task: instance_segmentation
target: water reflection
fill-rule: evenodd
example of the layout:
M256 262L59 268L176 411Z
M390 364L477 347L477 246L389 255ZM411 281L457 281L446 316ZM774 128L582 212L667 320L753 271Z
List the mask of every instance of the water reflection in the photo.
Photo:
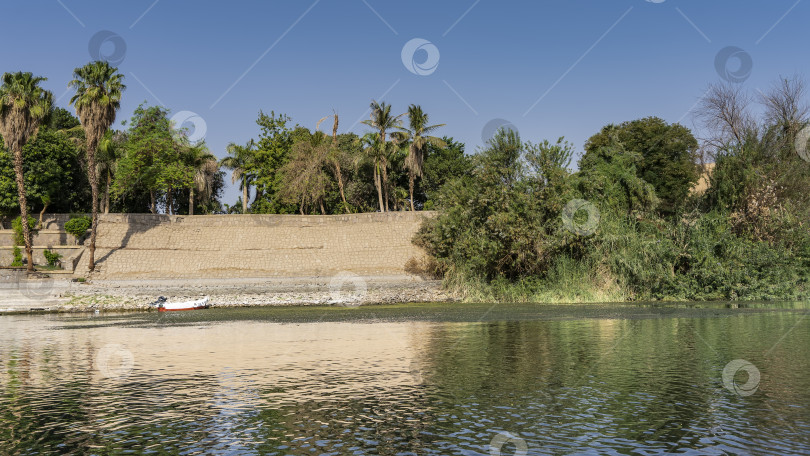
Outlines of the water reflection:
M386 310L377 308L375 321L276 323L273 308L247 319L238 310L174 318L134 315L111 318L9 316L0 319L0 454L115 454L127 451L148 454L379 454L383 455L600 454L810 454L810 380L810 321L801 310L673 316L670 309L648 307L642 311L658 318L529 319L522 312L519 321L455 322L429 321L386 321ZM744 397L724 388L722 370L734 359L746 359L762 373L756 394Z

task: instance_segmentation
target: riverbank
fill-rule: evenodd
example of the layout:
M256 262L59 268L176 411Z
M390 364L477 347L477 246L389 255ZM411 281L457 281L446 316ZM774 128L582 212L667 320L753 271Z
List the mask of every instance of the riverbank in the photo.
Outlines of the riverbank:
M210 279L148 279L75 281L71 279L5 277L0 292L0 312L20 312L39 311L62 312L125 311L149 310L158 296L166 296L170 302L196 299L209 295L211 307L284 306L315 305L357 306L375 304L424 302L452 302L456 299L442 288L441 281L425 280L415 276L400 275L384 276L363 276L347 273L326 277Z

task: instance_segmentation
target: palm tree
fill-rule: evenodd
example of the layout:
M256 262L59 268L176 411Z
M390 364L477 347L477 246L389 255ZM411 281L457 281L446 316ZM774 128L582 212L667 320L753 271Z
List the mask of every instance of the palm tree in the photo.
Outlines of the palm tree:
M381 142L380 137L377 133L369 133L358 139L359 144L363 151L363 158L368 159L373 166L374 174L374 182L378 195L380 208L380 212L385 212L385 207L383 197L383 183L382 179L383 173L382 171L387 164L387 158L393 153L396 146L390 142Z
M381 173L382 177L375 175L375 185L378 185L378 192L380 199L381 212L388 211L388 156L391 149L387 144L387 135L390 130L401 131L405 130L401 125L401 119L405 114L394 116L391 113L391 106L385 103L379 103L373 100L370 105L371 111L371 118L362 122L366 125L377 130L378 139L377 146L379 150L377 154L380 162L380 166L375 166L375 173ZM380 185L382 188L382 193L380 190ZM384 191L384 201L382 194ZM380 184L376 183L381 180Z
M428 144L438 147L446 147L446 143L442 139L429 135L435 130L446 124L429 125L429 117L427 113L423 112L421 106L411 104L408 109L409 128L407 132L400 136L400 140L409 142L409 152L404 164L409 173L409 179L410 201L411 211L415 211L414 204L414 191L415 177L423 177L423 167L425 155L425 149Z
M103 205L103 213L108 215L110 208L110 191L112 183L112 178L117 169L118 161L121 157L123 138L124 134L119 132L114 132L108 131L99 143L96 158L96 171L99 176L106 175L106 181Z
M320 119L316 126L317 131L322 122L329 117L334 117L332 136L332 143L327 158L334 168L334 172L338 183L339 191L341 196L343 207L346 213L349 213L349 206L345 196L344 185L340 160L340 151L338 144L337 134L339 123L339 116L336 112L332 116L328 116Z
M221 167L232 170L232 185L240 180L240 188L243 193L241 200L242 206L242 213L247 215L250 188L253 183L255 176L252 171L254 160L254 141L250 140L245 146L240 146L234 143L230 143L227 147L228 156L222 159L219 164Z
M98 222L98 206L99 202L98 187L98 179L95 156L99 143L110 126L114 123L117 111L120 107L122 94L126 87L123 83L123 77L116 68L111 66L105 61L95 61L74 70L74 78L68 85L76 88L76 93L69 102L75 107L78 116L85 131L88 175L91 187L92 199L92 222L89 255L89 270L93 271L95 267L95 252Z
M39 126L51 110L53 103L52 93L38 86L47 78L33 76L30 72L4 73L0 87L0 133L3 137L6 148L13 155L15 176L21 213L21 223L28 262L27 267L29 272L33 271L33 260L31 238L28 221L28 209L24 182L23 159L22 150L25 145L38 131Z
M194 175L194 181L192 185L189 189L189 215L194 215L194 207L195 189L199 194L203 201L208 201L212 195L215 176L219 171L219 165L217 159L207 148L203 143L189 148L189 159Z

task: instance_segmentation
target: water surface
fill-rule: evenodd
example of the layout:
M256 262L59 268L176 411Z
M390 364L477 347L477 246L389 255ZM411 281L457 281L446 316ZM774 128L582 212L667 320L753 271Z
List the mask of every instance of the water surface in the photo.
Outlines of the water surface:
M358 308L305 308L213 309L198 312L106 315L21 315L0 317L0 454L142 454L515 455L810 454L810 321L807 304L542 306L534 305L411 305ZM724 380L723 369L730 364L732 375Z

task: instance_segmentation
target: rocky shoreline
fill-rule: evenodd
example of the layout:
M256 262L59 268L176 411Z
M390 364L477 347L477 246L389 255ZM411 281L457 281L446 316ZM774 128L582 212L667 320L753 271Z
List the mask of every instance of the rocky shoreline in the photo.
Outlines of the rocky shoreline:
M346 306L418 302L452 302L457 300L442 288L440 281L422 279L415 276L359 276L348 272L329 277L216 279L163 279L95 280L80 282L69 279L38 278L6 281L0 300L0 312L24 312L37 311L60 312L146 311L154 309L150 304L163 295L171 302L197 299L209 295L211 307L281 306L325 305Z

